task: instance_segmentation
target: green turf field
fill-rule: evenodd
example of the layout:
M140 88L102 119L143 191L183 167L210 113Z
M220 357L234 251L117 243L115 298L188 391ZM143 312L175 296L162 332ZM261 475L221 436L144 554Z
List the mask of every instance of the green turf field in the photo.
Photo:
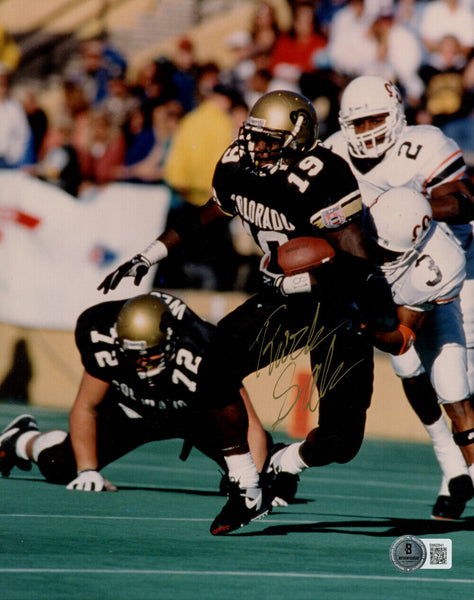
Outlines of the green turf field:
M264 599L279 600L319 599L330 600L440 600L474 597L474 500L467 506L462 521L447 523L430 520L430 511L438 490L440 477L430 445L368 440L352 463L309 470L302 477L295 505L274 509L271 515L223 538L213 538L209 533L209 525L226 500L217 494L220 477L217 466L194 449L186 463L177 458L182 444L173 440L144 446L103 470L105 475L120 488L118 493L91 493L67 491L64 487L46 484L35 467L29 472L14 470L9 478L0 479L0 596L2 600L93 600L97 599L162 600ZM421 569L411 573L399 572L389 559L390 544L404 534L453 540L453 564L451 569ZM67 414L40 409L29 409L38 418L40 429L67 428ZM0 405L0 430L25 407L4 403Z

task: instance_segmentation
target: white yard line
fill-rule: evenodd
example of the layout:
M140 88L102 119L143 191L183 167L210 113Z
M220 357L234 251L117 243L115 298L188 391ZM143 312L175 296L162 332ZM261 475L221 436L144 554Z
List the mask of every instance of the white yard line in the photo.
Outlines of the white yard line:
M141 576L145 575L195 577L199 576L208 577L255 577L313 579L384 581L401 581L401 576L354 575L350 574L326 573L271 572L259 571L218 571L206 570L202 571L194 570L127 569L82 569L74 568L68 569L54 568L50 569L32 568L0 568L0 573L25 574L72 574L76 575L87 574L97 574L101 575L108 574L116 575L120 574ZM410 575L410 581L457 584L474 584L474 579L426 577Z

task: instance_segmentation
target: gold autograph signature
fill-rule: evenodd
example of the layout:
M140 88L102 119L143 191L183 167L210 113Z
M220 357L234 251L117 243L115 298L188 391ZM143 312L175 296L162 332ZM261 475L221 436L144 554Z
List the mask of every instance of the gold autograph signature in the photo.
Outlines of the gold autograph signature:
M334 364L334 356L337 339L337 331L348 326L348 320L342 320L334 327L328 328L318 323L320 316L320 304L318 303L311 324L293 332L282 327L281 319L282 311L287 311L287 306L283 304L276 308L262 325L251 348L257 347L258 359L256 377L260 376L262 367L269 366L269 375L277 368L281 369L276 380L272 394L272 399L282 401L276 421L272 424L272 431L284 420L300 401L304 410L316 411L320 400L342 380L351 370L363 361L363 358L347 366L344 361ZM310 353L326 340L328 344L328 348L321 362L313 364L310 378L303 387L293 382L297 365L296 362L299 356Z

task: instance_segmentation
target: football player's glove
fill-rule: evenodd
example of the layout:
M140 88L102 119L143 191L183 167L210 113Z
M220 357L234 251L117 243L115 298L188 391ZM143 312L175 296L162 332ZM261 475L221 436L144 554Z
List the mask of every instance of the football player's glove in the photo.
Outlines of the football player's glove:
M98 290L102 290L105 295L108 291L116 289L121 280L125 277L134 277L134 284L138 286L143 278L148 272L151 266L150 261L139 253L130 260L121 265L104 279L98 287Z
M117 488L114 486L97 471L93 469L90 469L78 472L78 476L66 486L68 490L91 491L99 492L102 491L117 491Z
M295 275L287 276L280 273L272 272L269 267L271 260L271 253L269 252L262 256L260 263L260 270L263 276L263 280L265 284L275 288L284 296L297 293L306 293L311 291L312 287L311 277L309 273L300 273Z
M371 274L367 278L357 302L361 315L361 321L372 331L391 331L397 328L399 322L397 314L397 308L393 301L390 287L384 278Z

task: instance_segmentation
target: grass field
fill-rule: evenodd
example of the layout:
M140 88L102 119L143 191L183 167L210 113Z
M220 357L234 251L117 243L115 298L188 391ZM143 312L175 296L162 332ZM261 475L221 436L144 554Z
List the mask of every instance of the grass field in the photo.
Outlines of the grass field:
M226 500L217 494L220 477L217 466L194 449L186 463L177 458L182 444L176 440L146 445L104 469L104 474L120 488L118 493L89 493L68 491L63 487L45 483L35 465L30 472L14 470L9 478L0 479L0 576L2 600L90 600L101 599L160 600L267 599L278 600L320 599L329 600L445 600L449 598L472 598L474 587L474 500L467 507L461 521L448 523L430 520L430 511L437 494L440 478L430 445L368 440L352 463L310 470L302 476L295 505L274 509L271 515L228 536L214 539L209 533L209 525ZM388 554L393 540L404 534L453 540L453 564L451 569L421 569L409 574L398 571L392 564ZM67 428L67 413L33 408L41 429ZM4 403L0 405L0 430L25 407Z

